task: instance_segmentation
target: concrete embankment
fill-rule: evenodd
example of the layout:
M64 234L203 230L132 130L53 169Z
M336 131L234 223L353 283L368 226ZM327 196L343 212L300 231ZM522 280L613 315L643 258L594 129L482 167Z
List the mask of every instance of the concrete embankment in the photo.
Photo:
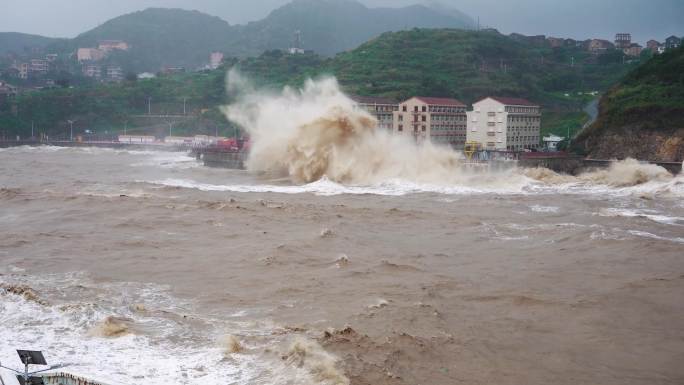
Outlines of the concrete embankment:
M556 172L561 173L576 175L588 169L607 168L618 160L593 159L570 155L559 156L551 155L545 156L544 153L537 153L541 155L528 156L524 156L519 159L518 164L520 167L531 168L540 167L547 168ZM664 168L672 174L679 174L682 170L682 163L676 162L645 162L660 166Z

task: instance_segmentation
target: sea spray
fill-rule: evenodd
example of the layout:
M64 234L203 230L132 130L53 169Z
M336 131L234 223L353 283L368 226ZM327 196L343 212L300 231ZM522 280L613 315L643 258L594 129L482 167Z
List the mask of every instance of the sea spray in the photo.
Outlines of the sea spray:
M306 81L302 89L297 90L287 87L280 93L257 91L235 71L231 70L227 76L227 88L237 101L223 109L227 118L238 124L249 133L252 142L247 167L252 172L268 172L284 175L299 183L309 183L320 179L325 176L338 183L351 184L372 184L394 179L403 179L421 183L443 183L453 180L455 168L460 164L461 156L448 148L435 146L429 143L417 145L408 138L378 130L376 119L360 108L341 91L337 82L333 77Z
M564 189L568 186L587 188L599 187L620 188L643 185L657 193L662 191L678 194L679 186L670 186L674 179L664 168L630 159L613 163L609 169L587 172L576 177L556 173L547 169L521 169L516 167L495 171L485 168L470 167L463 160L463 156L451 148L426 142L418 144L408 135L394 135L384 130L378 130L376 120L342 92L336 80L331 77L307 80L301 89L287 87L279 91L257 89L234 69L227 73L227 89L234 102L222 108L227 118L247 131L251 139L251 149L246 168L255 173L266 173L289 178L296 183L321 182L339 184L337 190L362 186L377 186L397 185L402 193L428 191L448 193L477 192L523 193L535 187Z

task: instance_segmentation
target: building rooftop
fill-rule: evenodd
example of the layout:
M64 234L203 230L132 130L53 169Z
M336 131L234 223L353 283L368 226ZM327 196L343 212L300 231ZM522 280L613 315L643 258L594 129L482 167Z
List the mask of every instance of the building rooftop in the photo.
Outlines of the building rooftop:
M448 98L427 97L417 96L416 98L420 100L425 103L432 105L451 106L461 106L465 107L465 104L456 99Z
M491 96L487 97L506 105L517 106L532 106L536 107L540 105L531 102L525 99L521 98L503 97ZM477 102L487 99L488 98L483 98Z
M394 105L398 104L397 102L388 98L368 96L350 95L350 98L356 102L362 104L368 104L389 105Z

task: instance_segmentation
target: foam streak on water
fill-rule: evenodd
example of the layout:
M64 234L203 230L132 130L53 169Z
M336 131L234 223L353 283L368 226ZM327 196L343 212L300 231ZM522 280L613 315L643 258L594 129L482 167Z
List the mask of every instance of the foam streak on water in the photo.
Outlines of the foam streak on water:
M20 364L6 359L17 354L12 354L14 348L27 348L45 351L50 364L75 363L63 371L113 384L133 384L143 382L147 384L221 384L225 383L250 384L259 373L260 367L253 362L256 356L244 355L228 360L224 359L223 348L213 339L212 334L220 333L215 324L207 324L208 333L204 336L193 335L197 330L192 331L181 321L160 317L160 307L165 312L180 312L184 310L176 305L178 301L168 296L162 289L149 285L136 287L133 293L124 285L118 285L110 290L102 291L94 303L84 302L48 303L44 299L25 298L0 290L0 340L4 341L0 348L0 356L5 364ZM32 277L34 282L39 282L38 296L42 296L49 286L41 286L47 284L71 283L65 290L89 291L81 280ZM101 333L95 332L101 323L114 315L126 320L132 329L124 333ZM105 298L118 292L119 300Z

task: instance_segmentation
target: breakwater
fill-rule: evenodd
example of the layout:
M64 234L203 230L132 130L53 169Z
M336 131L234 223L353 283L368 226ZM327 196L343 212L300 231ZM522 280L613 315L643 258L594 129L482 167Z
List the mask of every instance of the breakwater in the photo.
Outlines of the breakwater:
M549 169L559 173L575 175L590 169L607 168L619 160L593 159L576 155L561 153L525 153L518 158L518 167L531 168L535 168L539 167ZM654 164L662 167L671 173L675 175L679 174L682 170L682 162L652 162L644 161L644 163Z

